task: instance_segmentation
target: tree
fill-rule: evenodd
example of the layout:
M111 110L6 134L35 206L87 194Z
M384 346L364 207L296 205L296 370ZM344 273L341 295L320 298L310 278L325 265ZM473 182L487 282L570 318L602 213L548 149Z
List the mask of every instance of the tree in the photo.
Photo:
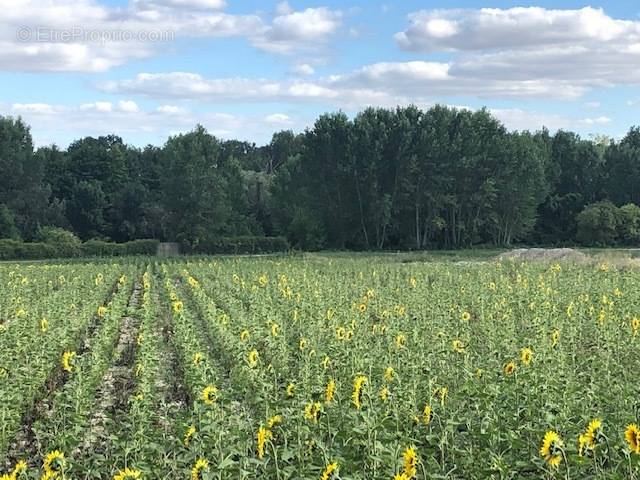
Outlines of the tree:
M578 215L576 220L577 226L577 239L582 243L586 245L597 246L609 246L615 244L618 235L618 231L621 221L619 209L612 203L608 201L603 201L588 206Z

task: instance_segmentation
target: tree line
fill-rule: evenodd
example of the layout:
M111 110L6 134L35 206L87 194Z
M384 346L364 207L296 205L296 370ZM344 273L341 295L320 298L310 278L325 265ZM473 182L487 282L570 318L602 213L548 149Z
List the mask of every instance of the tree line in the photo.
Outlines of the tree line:
M29 127L19 118L0 117L0 238L36 240L44 226L65 228L83 240L97 239L121 242L149 238L192 245L228 236L284 236L296 247L307 249L397 249L460 248L480 245L545 244L632 244L640 242L640 128L633 128L619 142L605 137L585 139L569 131L509 131L485 109L474 111L437 106L425 111L412 106L393 109L366 109L351 119L342 112L323 114L304 133L276 132L268 145L260 146L244 141L217 139L200 126L188 133L170 137L163 146L132 147L115 135L76 140L64 150L51 146L34 149Z

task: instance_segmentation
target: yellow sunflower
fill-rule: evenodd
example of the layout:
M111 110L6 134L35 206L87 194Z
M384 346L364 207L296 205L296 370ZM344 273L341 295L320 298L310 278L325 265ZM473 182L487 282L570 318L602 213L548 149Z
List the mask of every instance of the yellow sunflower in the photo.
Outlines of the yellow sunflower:
M202 391L201 397L203 401L206 405L212 405L216 402L218 390L215 386L210 385L205 387Z
M362 391L365 383L367 382L367 377L363 375L360 375L355 378L353 386L354 386L352 397L352 401L354 405L357 409L361 408Z
M191 480L202 480L202 472L209 469L209 463L207 460L200 458L196 462L191 471Z
M336 387L336 382L332 379L331 378L327 384L325 391L325 404L329 404L333 401Z
M340 465L336 462L334 462L328 465L327 465L321 476L321 480L329 480L331 479L333 474L338 471Z
M548 431L545 435L539 452L541 457L551 465L552 467L557 468L562 461L562 455L563 441L557 432L553 431Z
M417 454L413 446L406 449L403 454L403 473L407 479L414 479L417 474L417 469L418 459Z
M142 474L140 470L129 469L128 467L123 470L119 471L113 478L113 480L130 480L128 479L136 480L141 478Z
M521 349L520 356L521 361L524 365L528 365L531 363L533 356L533 350L530 348L526 347Z
M625 431L625 438L627 442L632 453L640 455L640 429L637 424L629 424Z
M511 375L515 372L516 368L516 364L512 361L513 362L508 362L508 363L504 365L503 370L505 375Z

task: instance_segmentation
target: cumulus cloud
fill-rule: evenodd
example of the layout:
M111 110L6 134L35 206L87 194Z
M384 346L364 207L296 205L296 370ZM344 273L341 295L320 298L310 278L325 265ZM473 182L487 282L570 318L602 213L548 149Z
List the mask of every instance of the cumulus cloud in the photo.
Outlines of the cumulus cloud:
M585 93L587 88L556 80L492 80L479 77L457 75L453 73L453 66L448 63L415 61L411 62L387 62L368 65L344 74L315 79L273 80L257 78L206 78L199 74L187 72L151 73L142 73L133 78L107 82L98 87L109 93L146 96L162 100L175 99L204 101L213 103L238 102L313 102L340 107L389 106L412 103L421 104L433 102L445 96L470 96L488 98L575 98Z
M464 10L453 9L415 12L409 16L410 25L403 31L396 34L395 39L400 47L417 53L452 52L449 73L454 77L487 81L490 90L494 83L512 82L515 86L528 85L535 94L548 87L565 90L560 96L575 98L594 88L623 84L631 85L640 83L640 21L613 19L602 10L589 7L572 10L555 10L536 7L525 8Z
M72 141L85 136L100 136L114 133L123 137L126 141L142 146L149 143L158 144L164 143L168 136L192 130L196 124L202 124L211 133L220 137L262 142L267 142L275 130L285 127L289 128L301 119L280 113L268 115L237 115L224 112L196 112L177 105L164 105L148 109L133 109L131 104L124 102L115 103L102 101L96 101L79 105L58 105L43 103L37 103L4 105L0 103L0 115L20 116L31 126L35 143L39 146L57 143L63 147Z
M314 68L311 65L307 64L298 64L293 66L291 71L295 74L308 76L306 75L313 75L315 72Z
M0 69L12 71L68 71L101 72L137 59L151 57L162 50L162 46L179 38L196 37L212 38L221 37L240 37L246 39L256 48L277 53L290 53L300 50L313 50L327 42L340 25L341 13L324 7L312 8L297 12L289 8L279 8L279 12L271 21L255 14L229 14L222 10L225 5L224 0L132 0L124 7L109 6L94 0L0 0L2 19L0 26Z
M603 10L590 7L573 10L556 10L537 7L518 7L508 9L486 8L475 10L462 10L458 9L423 11L416 12L409 15L410 25L405 31L396 33L395 38L400 46L409 50L424 52L448 50L476 50L538 47L546 45L572 45L595 42L600 43L624 42L631 45L637 42L640 37L640 22L614 19L605 14Z
M280 4L279 13L273 20L272 25L268 26L258 35L252 39L252 43L257 47L267 51L287 54L302 49L317 48L319 44L327 41L337 31L341 24L342 12L324 7L306 9L298 12L292 11L288 5Z

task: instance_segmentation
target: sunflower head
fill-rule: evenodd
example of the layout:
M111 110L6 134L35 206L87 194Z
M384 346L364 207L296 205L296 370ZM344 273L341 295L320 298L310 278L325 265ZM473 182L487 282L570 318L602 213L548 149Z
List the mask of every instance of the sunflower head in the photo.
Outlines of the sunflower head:
M415 447L412 446L406 449L403 454L403 473L407 479L414 479L417 474L417 469L418 459Z
M127 467L123 470L120 470L113 478L113 480L137 480L141 478L142 474L140 470L132 469Z
M505 376L506 374L508 376L514 374L516 369L516 364L512 361L504 365L503 369Z
M328 465L327 465L321 476L321 480L329 480L334 477L333 476L338 470L340 465L336 462L334 462Z
M194 465L191 472L191 480L202 480L202 471L208 470L209 466L209 462L205 459L199 458Z
M540 456L552 466L552 467L557 468L562 461L563 443L561 438L557 432L553 431L547 431L543 439L542 445L540 449Z
M215 386L209 385L204 388L201 395L203 402L207 405L212 405L216 402L217 398L218 390Z
M531 363L533 356L533 350L530 348L526 347L526 348L521 349L520 355L521 361L524 365L528 365Z
M62 471L66 464L65 457L63 452L59 450L54 450L46 455L43 464L43 468L45 472L54 472L58 473Z
M637 424L629 424L625 431L625 438L627 442L632 453L640 455L640 429Z

